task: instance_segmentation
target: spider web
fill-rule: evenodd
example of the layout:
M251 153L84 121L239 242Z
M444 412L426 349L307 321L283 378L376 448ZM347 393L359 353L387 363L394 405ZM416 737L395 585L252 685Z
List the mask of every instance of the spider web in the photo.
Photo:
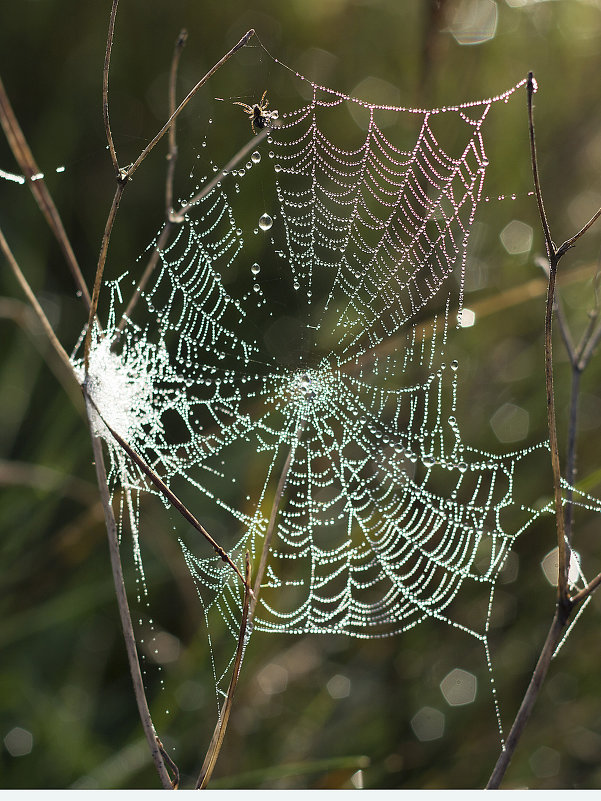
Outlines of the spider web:
M503 513L514 506L515 467L534 447L501 456L477 450L462 442L456 407L459 366L448 351L449 333L461 327L466 250L488 163L484 143L484 124L492 106L509 98L524 82L494 98L431 111L371 104L301 79L312 96L298 107L284 109L246 164L225 175L213 164L219 181L189 208L172 241L161 250L158 267L132 318L114 339L96 334L90 360L90 390L105 419L183 498L243 572L246 550L256 571L285 460L291 460L254 622L255 632L344 634L364 638L395 635L433 617L464 631L482 643L490 667L487 636L495 584L516 536L541 512L525 508L520 525L506 531ZM243 593L238 577L193 531L181 530L178 539L205 612L210 638L215 617L223 620L237 641ZM111 483L124 489L139 566L137 495L153 489L97 421L111 453ZM488 596L487 612L477 629L454 618L453 601L476 586ZM116 330L131 275L114 283L107 331ZM214 665L217 694L227 686L229 664ZM349 121L348 107L363 115L363 128ZM197 178L201 189L213 177L210 172Z

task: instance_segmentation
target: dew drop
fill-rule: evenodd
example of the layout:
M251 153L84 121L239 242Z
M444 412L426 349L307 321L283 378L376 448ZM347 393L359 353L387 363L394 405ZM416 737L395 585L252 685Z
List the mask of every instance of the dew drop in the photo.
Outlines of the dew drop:
M274 167L274 171L277 173L281 171L281 169L282 169L280 164L275 164Z
M295 280L293 283L293 286L294 290L299 290L300 286L299 282Z
M451 360L450 366L453 371L455 371L457 370L459 365L457 360L453 360L452 362Z
M260 285L258 284L254 284L253 286L253 290L258 293L259 291L260 293Z
M251 160L254 164L258 164L261 160L261 156L260 152L256 151L254 151L251 156Z
M251 267L251 271L253 275L257 275L260 271L260 267L258 263L254 263Z
M272 218L268 214L264 214L260 217L258 225L261 230L265 231L269 230L272 226L273 222Z
M270 159L271 158L274 158L275 155L273 151L269 151L268 155Z
M246 170L250 170L252 167L252 162L250 161L245 164Z

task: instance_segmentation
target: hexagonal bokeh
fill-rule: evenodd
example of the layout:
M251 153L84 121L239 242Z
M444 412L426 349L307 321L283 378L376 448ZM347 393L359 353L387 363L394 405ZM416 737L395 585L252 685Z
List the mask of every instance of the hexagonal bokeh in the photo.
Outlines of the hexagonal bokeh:
M533 230L531 226L523 222L514 219L504 227L499 236L503 245L509 254L515 255L529 252L532 248L533 236Z
M558 567L559 563L558 546L548 552L541 561L541 568L549 583L553 586L557 586L558 582ZM573 551L571 553L570 564L568 574L568 580L571 584L575 584L578 580L580 576L580 559L577 552Z
M490 424L498 440L504 443L516 442L522 440L527 436L529 429L529 414L525 409L510 403L505 403L493 414L490 420Z
M498 19L498 8L495 0L461 0L457 5L449 25L448 29L459 45L478 45L495 37Z
M33 737L30 731L18 726L9 731L4 738L4 745L9 754L13 757L26 756L32 751L33 745Z
M423 742L438 739L443 736L445 724L445 715L437 709L428 706L424 706L415 714L411 721L411 726L417 738Z
M451 706L460 706L473 703L477 694L477 677L471 673L460 668L455 668L446 675L440 684L441 691L447 703Z

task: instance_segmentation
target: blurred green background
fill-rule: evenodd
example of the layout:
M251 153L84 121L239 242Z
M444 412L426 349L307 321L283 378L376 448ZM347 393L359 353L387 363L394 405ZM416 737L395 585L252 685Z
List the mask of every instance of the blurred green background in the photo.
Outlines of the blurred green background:
M508 0L310 0L204 3L187 0L121 0L111 70L111 118L120 161L133 160L167 115L166 86L173 43L182 26L190 32L180 71L180 93L189 88L252 26L267 49L296 70L331 87L424 108L491 96L512 86L533 69L540 88L535 98L541 177L552 231L559 242L576 232L601 203L601 2ZM66 383L5 263L0 273L0 786L7 788L158 788L136 712L113 593L104 528L81 399ZM483 648L450 628L427 623L402 636L381 641L255 636L248 649L230 727L212 786L284 788L476 788L484 786L498 755L499 739ZM535 259L544 252L531 185L524 91L488 127L489 173L474 232L466 281L466 305L476 311L476 324L461 341L462 379L458 417L464 442L500 453L546 439L543 364L544 280ZM0 75L51 191L90 286L114 185L101 115L101 81L109 3L81 3L74 0L26 0L4 6L0 31ZM189 782L198 770L215 721L213 681L198 601L155 499L149 498L143 531L153 612L163 640L157 659L148 653L147 682L156 727ZM600 594L596 595L555 661L503 787L600 788L601 782L601 699L598 672ZM554 593L539 564L554 545L554 523L547 516L522 535L499 588L489 640L504 726L512 721L553 615ZM68 352L76 342L85 317L58 249L25 186L0 182L0 224ZM114 277L130 267L163 221L164 147L135 175L123 202L106 269ZM277 99L277 73L269 59L257 49L239 56L194 102L180 123L180 142L193 153L219 95L254 102L266 88ZM583 330L594 303L600 232L595 228L562 263L561 294L576 337ZM600 358L596 357L583 378L577 478L590 493L599 495ZM589 578L601 569L597 516L577 513L575 544ZM474 703L449 706L439 684L455 667L472 673L478 680ZM550 473L544 469L520 476L520 494L532 504L545 503L551 493ZM556 369L560 435L564 444L570 373L558 339ZM527 423L513 440L491 421L508 404L525 411ZM213 156L220 164L245 140L237 129ZM419 739L419 716L445 723L434 739ZM0 170L18 171L5 142L1 141ZM178 171L180 193L187 194L185 154ZM124 547L129 586L135 602L135 574Z

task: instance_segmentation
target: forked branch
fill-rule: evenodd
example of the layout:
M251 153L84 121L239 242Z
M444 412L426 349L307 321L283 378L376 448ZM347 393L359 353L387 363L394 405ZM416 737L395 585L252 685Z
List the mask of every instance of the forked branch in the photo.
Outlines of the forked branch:
M558 598L554 617L536 666L506 742L487 785L487 789L498 789L530 716L554 654L575 612L601 583L601 573L583 589L571 596L569 590L570 543L572 522L572 499L570 490L566 496L567 510L563 506L561 474L557 435L553 380L552 327L553 313L560 309L555 297L557 268L561 258L593 224L601 215L601 208L577 233L558 248L554 244L545 211L539 177L535 139L532 96L535 90L534 78L531 72L528 77L528 115L531 158L535 193L549 262L545 323L545 370L549 441L553 473L556 524L559 560L558 573ZM582 365L584 351L595 337L594 326L590 326L586 337L578 348L574 349L567 322L563 317L560 321L563 337L572 368L573 380L570 404L566 476L569 487L573 483L575 471L576 428L580 375L593 351L587 351L587 361Z

